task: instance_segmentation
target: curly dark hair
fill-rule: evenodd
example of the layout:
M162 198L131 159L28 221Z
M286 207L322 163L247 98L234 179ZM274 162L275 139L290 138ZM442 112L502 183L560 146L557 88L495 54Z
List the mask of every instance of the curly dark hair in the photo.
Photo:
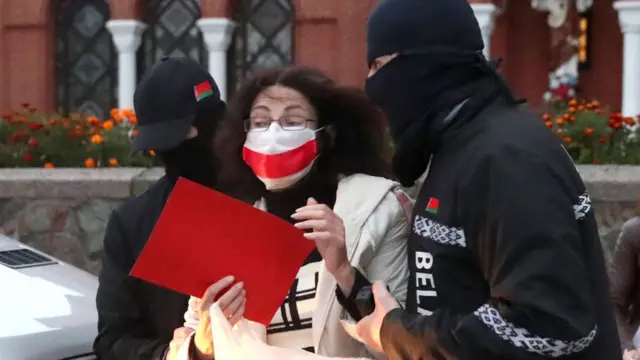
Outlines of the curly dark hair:
M318 69L301 66L292 66L282 68L270 69L254 74L240 88L230 102L227 115L221 123L216 136L216 153L221 163L222 169L219 181L219 189L233 196L241 198L246 201L254 201L265 193L265 188L242 158L242 150L246 137L244 122L249 117L254 100L265 89L271 86L279 85L295 89L306 97L317 113L319 127L331 126L334 137L329 140L326 130L318 133L319 141L332 146L322 147L316 166L316 173L336 179L340 173L347 176L357 173L389 178L393 178L389 163L390 155L390 143L383 113L369 100L361 89L340 85Z

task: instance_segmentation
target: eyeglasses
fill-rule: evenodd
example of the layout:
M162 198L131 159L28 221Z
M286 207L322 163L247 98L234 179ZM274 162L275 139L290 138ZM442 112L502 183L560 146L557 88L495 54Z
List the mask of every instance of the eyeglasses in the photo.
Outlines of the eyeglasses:
M252 118L244 120L244 128L246 132L260 132L267 131L272 123L277 122L281 128L286 131L297 131L304 130L309 122L315 122L317 121L298 116L284 116L276 120L264 117L258 118Z

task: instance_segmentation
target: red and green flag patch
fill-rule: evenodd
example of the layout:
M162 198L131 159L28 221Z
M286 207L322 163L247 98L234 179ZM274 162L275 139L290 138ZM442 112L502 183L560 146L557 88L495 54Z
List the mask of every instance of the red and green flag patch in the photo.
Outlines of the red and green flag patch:
M431 197L428 202L426 206L426 211L432 214L437 214L439 207L439 200L436 198Z
M194 91L195 97L198 102L212 95L213 95L213 90L211 85L208 81L204 81L194 87Z

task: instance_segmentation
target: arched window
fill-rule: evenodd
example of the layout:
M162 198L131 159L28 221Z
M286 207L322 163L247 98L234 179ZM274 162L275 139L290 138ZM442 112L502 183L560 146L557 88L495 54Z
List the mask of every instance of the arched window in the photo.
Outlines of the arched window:
M138 63L139 67L138 76L143 74L145 70L149 69L164 56L190 57L206 67L208 54L204 45L201 32L196 23L201 16L200 0L146 0L143 19L148 26L143 36L142 46L140 47Z
M295 11L291 0L238 0L236 4L236 12L234 18L236 25L232 43L229 49L228 69L231 89L236 89L243 79L252 71L267 68L285 66L294 62L293 46L294 42L294 33Z
M104 25L110 16L108 3L104 0L61 0L52 2L55 4L55 35L56 47L55 51L56 67L56 96L58 111L64 114L75 112L91 114L102 118L109 113L109 109L117 105L116 84L117 80L116 69L116 54L110 34Z

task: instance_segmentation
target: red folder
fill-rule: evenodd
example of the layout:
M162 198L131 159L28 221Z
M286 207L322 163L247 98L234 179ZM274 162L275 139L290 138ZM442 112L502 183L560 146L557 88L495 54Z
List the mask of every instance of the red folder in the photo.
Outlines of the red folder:
M304 238L303 232L284 220L247 204L185 179L180 178L174 188L145 247L131 271L132 276L184 294L200 297L210 285L228 275L234 276L237 281L243 281L247 294L247 304L244 317L250 320L268 325L287 294L303 262L315 247L314 242Z

